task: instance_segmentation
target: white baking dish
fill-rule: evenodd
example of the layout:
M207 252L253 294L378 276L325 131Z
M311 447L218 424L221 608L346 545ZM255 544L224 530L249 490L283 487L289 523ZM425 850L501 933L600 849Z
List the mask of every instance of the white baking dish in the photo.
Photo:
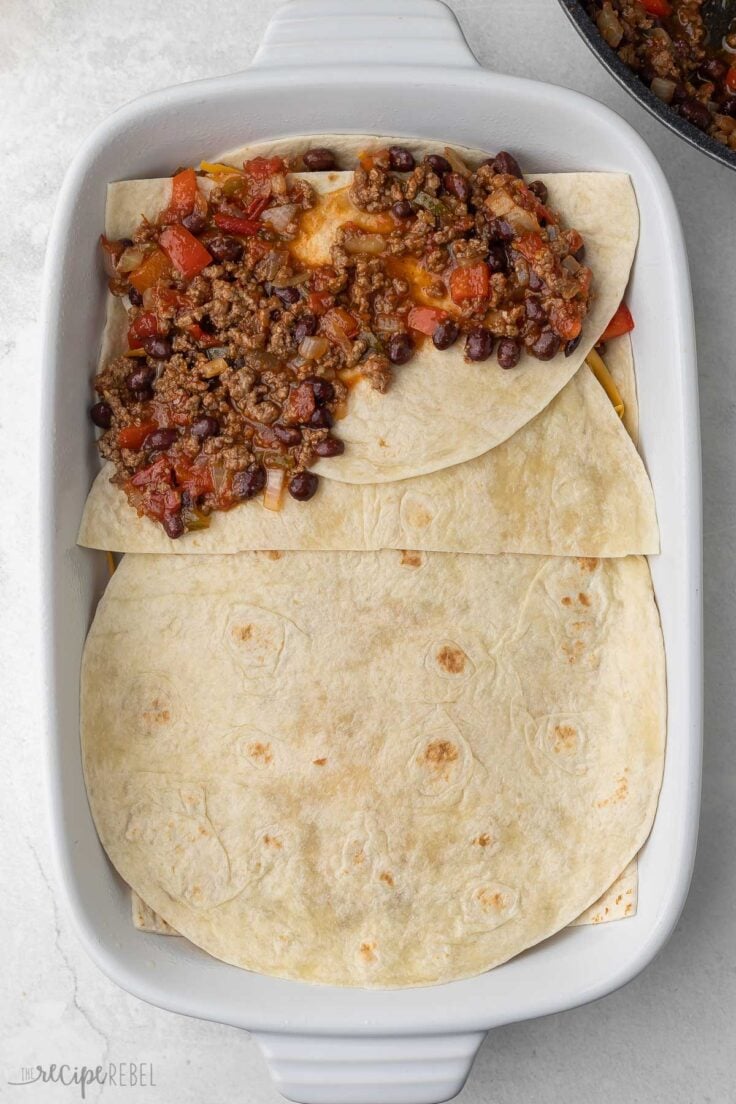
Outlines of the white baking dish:
M607 994L637 974L663 946L683 906L694 854L699 796L701 729L701 505L695 348L687 261L678 219L666 181L643 140L612 112L575 92L485 71L476 64L451 13L435 0L297 0L275 14L252 67L243 73L165 90L135 102L113 115L88 139L65 178L49 243L44 293L43 507L45 690L52 823L59 878L84 945L103 970L127 990L167 1009L250 1029L259 1040L281 1092L299 1101L346 1104L439 1101L459 1091L486 1030L494 1026L571 1007ZM529 170L625 170L633 177L641 212L641 237L628 298L637 322L634 339L641 408L641 443L657 497L663 553L651 562L667 647L669 727L664 783L654 830L642 854L639 911L635 918L606 926L569 929L488 974L435 988L384 992L319 987L261 976L219 962L181 940L140 934L131 925L128 891L112 870L97 840L84 793L78 737L78 684L82 644L107 574L103 556L76 547L75 538L84 500L97 464L86 411L103 318L103 284L97 264L97 238L103 220L107 181L156 175L244 142L280 135L342 131L443 137L450 143L518 151Z

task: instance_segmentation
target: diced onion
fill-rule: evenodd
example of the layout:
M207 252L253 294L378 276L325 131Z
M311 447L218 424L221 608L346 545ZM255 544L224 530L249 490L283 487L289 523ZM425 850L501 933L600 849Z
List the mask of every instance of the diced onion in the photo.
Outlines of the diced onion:
M505 189L500 188L495 190L486 198L485 203L493 215L499 217L503 217L516 206L514 199Z
M130 272L139 267L143 262L145 258L145 251L139 247L134 246L126 248L119 258L116 268L118 272Z
M325 337L317 336L307 336L301 342L299 346L299 354L307 361L317 360L328 352L329 346L329 342Z
M620 45L624 34L624 29L620 21L614 11L608 7L604 7L598 14L596 18L597 27L600 33L608 45L615 49Z
M572 255L567 255L562 261L560 265L573 275L578 272L581 266L578 262Z
M394 333L399 331L405 329L405 324L395 315L378 314L375 318L375 331L381 333Z
M346 232L343 243L346 251L350 254L365 254L378 255L384 252L386 245L385 239L381 234L365 234Z
M225 487L227 480L227 471L221 464L215 463L211 463L210 468L214 488L216 494L219 495Z
M444 146L444 154L446 159L450 164L453 170L465 177L470 177L470 170L451 147Z
M264 493L263 504L265 508L274 511L279 511L281 508L281 502L286 473L284 469L279 467L267 467L267 481Z
M669 79L654 77L651 82L651 90L661 100L668 104L672 101L676 87L676 83Z
M269 208L262 213L261 220L269 226L277 233L282 235L286 235L295 218L298 209L296 204L285 204L285 205Z
M275 277L270 281L275 288L291 287L298 286L308 281L310 277L310 273L307 271L295 274L288 274L279 278Z
M281 173L275 173L270 178L270 182L272 193L275 195L285 195L287 192L287 182L285 174Z
M538 221L532 213L515 204L513 208L505 212L504 217L517 235L532 232L538 232L540 228Z
M286 251L272 250L264 257L260 271L265 282L272 282L280 270L288 260L288 254Z

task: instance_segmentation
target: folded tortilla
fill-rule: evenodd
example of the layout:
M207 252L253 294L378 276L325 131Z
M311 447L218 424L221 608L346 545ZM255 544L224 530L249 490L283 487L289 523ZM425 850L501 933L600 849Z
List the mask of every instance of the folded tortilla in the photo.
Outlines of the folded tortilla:
M438 470L478 456L500 443L540 412L573 376L623 298L638 236L638 212L634 192L627 175L606 173L538 174L548 187L550 204L560 211L564 224L577 227L586 240L586 261L594 271L594 297L579 346L569 358L562 353L544 364L525 353L514 371L502 370L494 358L482 364L465 362L462 342L442 353L426 341L412 361L398 370L390 391L381 396L363 379L352 390L347 417L341 421L340 432L347 445L344 455L317 463L314 469L328 478L353 483L388 482ZM311 213L314 249L305 248L305 260L315 264L328 259L328 245L338 226L349 219L360 221L361 215L345 199L352 172L306 174L320 196L316 211ZM122 181L109 186L105 229L109 237L130 236L143 213L152 218L167 202L169 180ZM332 146L343 164L353 164L360 149L395 140L344 136L322 137L319 144ZM294 155L317 139L300 138L248 147L229 156L233 162L275 150ZM477 163L485 153L465 150L468 160ZM338 191L343 199L336 205L331 197ZM438 144L422 143L427 153Z
M109 481L115 469L108 463L96 478L86 504L78 539L83 546L130 552L227 553L258 549L372 550L386 548L485 553L516 552L533 554L617 556L658 552L658 532L652 489L642 461L606 395L585 365L548 407L507 441L472 461L421 477L386 484L352 485L323 479L315 497L306 506L285 495L281 511L266 510L259 500L244 504L227 513L213 512L209 529L189 533L173 542L152 519L138 517L120 488Z
M125 557L101 602L85 648L82 677L82 753L90 802L102 843L122 877L166 923L217 958L260 972L315 982L382 987L425 985L472 975L497 965L573 921L610 886L645 841L654 815L663 764L665 708L662 640L646 560L382 553L250 553L228 557Z

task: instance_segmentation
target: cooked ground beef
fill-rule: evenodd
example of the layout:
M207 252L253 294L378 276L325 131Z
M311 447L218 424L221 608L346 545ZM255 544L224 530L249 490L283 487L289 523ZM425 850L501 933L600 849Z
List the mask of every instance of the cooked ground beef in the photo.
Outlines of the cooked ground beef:
M615 49L622 61L641 77L653 92L694 125L731 148L736 150L736 20L723 42L709 42L702 12L705 0L585 0L586 7L606 42Z
M306 270L289 251L302 213L315 203L310 183L291 175L281 158L256 158L239 171L214 168L205 182L190 169L174 174L171 203L154 223L143 220L130 241L103 242L115 294L127 297L129 352L104 366L94 381L99 399L90 414L102 431L99 452L116 466L114 478L139 512L161 522L171 537L207 525L212 510L224 510L265 491L265 503L276 509L283 484L303 502L313 495L317 477L303 475L315 459L339 455L344 447L331 427L346 410L351 382L362 376L380 393L388 389L394 372L410 359L421 341L430 337L438 349L450 348L463 332L468 360L486 360L499 338L498 361L506 369L518 363L522 348L542 360L575 347L588 306L591 272L581 261L585 244L575 229L563 229L540 181L526 185L514 157L503 152L472 171L448 150L448 158L432 155L417 164L409 151L396 147L362 158L350 192L355 206L382 221L380 234L346 223L336 231L329 264ZM322 164L329 151L319 150L314 161Z

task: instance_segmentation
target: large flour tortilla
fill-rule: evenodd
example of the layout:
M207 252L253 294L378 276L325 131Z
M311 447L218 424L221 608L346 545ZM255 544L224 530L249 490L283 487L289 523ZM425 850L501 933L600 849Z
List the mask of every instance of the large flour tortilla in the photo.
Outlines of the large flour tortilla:
M418 986L474 974L496 965L568 924L601 895L636 853L650 830L660 782L664 747L663 647L646 561L384 553L254 553L230 557L126 557L103 597L86 645L82 687L83 753L90 802L102 842L123 878L163 920L208 952L242 967L303 980L366 986Z
M247 503L228 513L213 513L210 528L170 541L160 525L135 513L121 489L109 482L115 468L108 464L97 477L87 501L79 535L80 545L129 552L228 553L254 549L288 549L369 550L389 548L485 553L511 552L564 555L616 556L658 552L658 533L652 490L642 462L606 395L585 365L547 408L502 445L473 460L426 476L391 483L357 486L323 479L316 496L306 506L285 495L281 512L268 511L259 501Z
M602 173L538 174L548 187L551 205L561 211L565 224L578 228L586 240L586 261L594 270L594 300L583 329L583 338L575 353L567 359L562 353L545 364L525 354L516 370L504 372L493 359L483 364L465 363L462 343L441 353L428 341L409 364L402 367L387 395L380 395L363 380L353 390L348 414L339 427L348 447L344 455L315 466L325 477L358 484L391 481L434 471L474 457L501 443L543 409L573 375L622 300L638 237L638 213L633 189L627 175ZM168 180L120 182L109 186L105 232L114 237L130 235L142 214L153 215L166 201ZM228 157L235 162L265 152L295 153L316 141L304 138L249 147ZM321 142L335 148L343 164L353 164L358 150L380 140L353 136L322 138ZM308 174L318 191L331 193L340 182L334 173ZM468 159L478 161L484 154L474 150ZM435 148L432 143L423 143L425 149Z

